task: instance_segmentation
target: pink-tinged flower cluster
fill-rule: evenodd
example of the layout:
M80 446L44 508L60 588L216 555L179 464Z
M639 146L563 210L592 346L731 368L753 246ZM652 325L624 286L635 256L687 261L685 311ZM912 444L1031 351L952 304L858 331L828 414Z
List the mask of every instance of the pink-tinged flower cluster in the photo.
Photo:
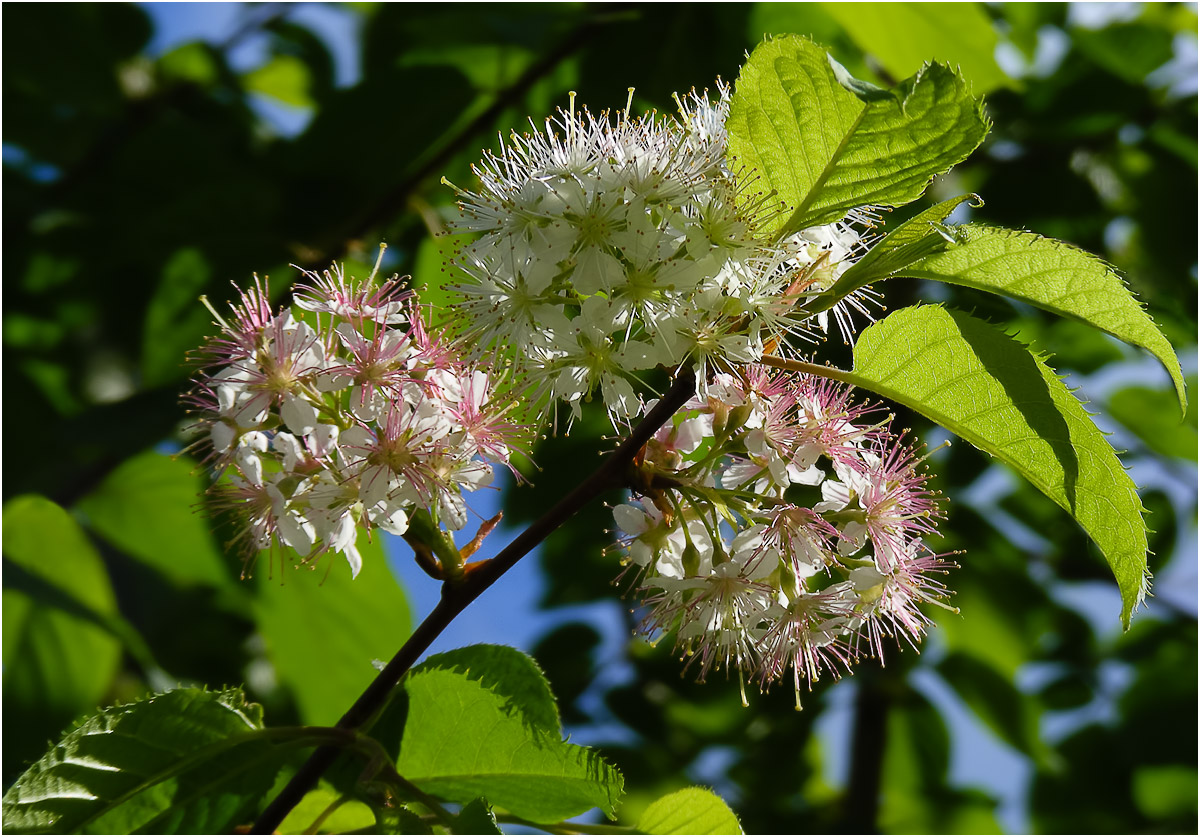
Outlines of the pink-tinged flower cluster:
M735 669L763 687L790 678L797 692L827 671L837 678L862 655L881 656L883 637L900 636L915 644L929 622L919 607L942 600L948 592L938 579L950 566L926 546L923 538L936 534L938 506L912 451L887 429L890 419L872 420L869 409L852 404L848 388L817 377L770 373L762 367L746 366L740 375L720 375L648 443L639 473L643 488L630 502L613 508L627 562L634 568L647 613L641 629L652 637L674 632L676 645L703 679L712 669Z
M307 563L330 551L343 554L356 576L362 565L356 542L359 529L404 533L414 512L425 511L435 524L454 531L467 525L467 508L462 493L490 484L495 463L507 464L516 429L505 418L507 404L497 396L495 378L460 358L427 331L414 296L397 279L356 281L336 267L319 275L310 271L295 288L292 308L273 310L263 281L244 291L228 316L214 314L221 329L200 354L201 371L188 398L204 434L198 445L209 451L207 460L221 477L212 489L217 506L239 515L245 522L237 538L249 558L262 549L292 548Z

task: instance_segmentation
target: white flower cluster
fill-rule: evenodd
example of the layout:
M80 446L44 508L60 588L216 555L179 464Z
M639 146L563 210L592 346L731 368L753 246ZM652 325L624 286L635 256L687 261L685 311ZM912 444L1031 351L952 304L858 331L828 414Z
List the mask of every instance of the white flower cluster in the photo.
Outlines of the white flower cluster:
M223 333L209 342L203 354L204 372L187 398L198 411L215 468L229 477L212 488L220 506L242 514L249 522L238 538L250 557L263 548L291 547L307 562L328 551L344 554L356 576L362 565L355 538L360 527L404 534L414 511L426 509L433 522L457 531L467 524L467 512L462 493L491 483L494 463L507 462L513 428L505 422L489 374L464 362L427 332L413 296L402 290L399 280L355 282L336 268L295 287L294 310L273 311L263 283L244 293L228 319L213 312Z
M946 596L945 587L930 575L944 573L948 566L924 546L923 536L934 533L938 509L912 454L881 423L864 423L865 409L851 405L847 388L811 376L769 376L762 367L749 366L738 375L721 374L647 445L638 476L642 483L638 497L613 509L628 562L635 566L648 612L642 627L649 636L676 631L676 647L697 663L701 680L713 668L737 669L766 687L791 671L799 705L800 682L811 683L826 668L836 677L862 653L881 655L881 637L900 633L915 643L928 621L917 606Z
M790 337L809 335L826 322L803 311L803 300L830 287L858 255L863 243L854 226L841 222L807 230L771 244L755 237L755 220L737 209L735 177L726 168L725 127L730 91L721 85L717 102L693 93L680 103L681 115L675 119L592 116L588 111L563 113L532 134L516 135L475 168L482 185L477 193L460 189L461 230L481 235L456 255L463 341L528 384L528 397L550 409L562 399L577 417L581 401L598 388L614 423L625 422L642 408L634 385L641 370L692 363L703 386L710 374L759 360L766 349L786 348ZM869 215L857 212L850 221L869 222Z

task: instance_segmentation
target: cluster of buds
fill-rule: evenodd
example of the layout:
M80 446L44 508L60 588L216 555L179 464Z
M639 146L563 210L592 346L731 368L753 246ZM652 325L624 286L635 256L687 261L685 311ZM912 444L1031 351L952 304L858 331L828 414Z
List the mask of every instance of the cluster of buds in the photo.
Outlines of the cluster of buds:
M915 644L929 622L918 605L943 599L947 590L936 577L950 566L926 547L922 538L934 532L938 508L916 458L887 427L891 419L870 423L867 409L850 403L849 389L812 376L770 375L762 366L748 366L737 375L720 374L649 442L635 475L640 488L634 499L613 509L626 561L636 576L647 613L641 629L652 637L674 631L676 645L703 678L713 669L733 669L765 688L791 673L799 708L801 683L809 685L828 669L836 678L863 654L880 656L883 636L901 635Z
M201 371L187 399L196 410L208 461L223 476L212 489L216 506L237 512L246 523L237 538L249 558L260 550L290 547L307 563L330 551L344 555L356 576L362 564L356 541L359 528L404 534L415 514L437 529L460 530L468 522L463 493L490 484L496 463L507 463L515 429L505 419L506 408L494 392L495 378L467 362L426 330L418 305L398 279L355 281L336 268L321 275L311 272L295 287L292 308L272 309L264 282L242 293L228 318L212 311L222 332L201 351Z
M779 241L763 242L754 231L767 209L761 201L748 209L737 190L750 188L727 168L725 127L730 91L722 84L715 102L706 93L679 99L679 117L594 115L573 107L527 135L516 135L474 169L482 184L478 192L460 189L460 231L480 234L455 256L462 333L478 353L528 385L527 397L549 409L562 400L577 418L581 401L598 389L615 425L625 423L642 409L636 385L642 370L691 364L703 386L713 372L727 372L826 328L826 312L814 315L805 310L805 301L829 289L865 247L859 228L872 225L872 214L857 210L841 222L808 229ZM863 309L861 293L843 304ZM845 306L833 312L848 327Z

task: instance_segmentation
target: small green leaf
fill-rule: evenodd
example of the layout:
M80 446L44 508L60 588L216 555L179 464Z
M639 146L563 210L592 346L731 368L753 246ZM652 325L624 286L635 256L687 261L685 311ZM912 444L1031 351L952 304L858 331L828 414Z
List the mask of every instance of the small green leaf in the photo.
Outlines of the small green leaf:
M452 834L498 835L502 833L497 824L495 815L485 799L477 798L463 807L461 811L456 817L451 829Z
M1107 413L1131 430L1152 450L1160 455L1183 458L1193 462L1197 461L1198 437L1194 407L1189 413L1187 421L1180 423L1175 416L1174 405L1178 402L1175 393L1169 389L1132 386L1118 390L1110 395L1107 404ZM1189 376L1189 382L1194 389L1196 385L1195 376Z
M1182 410L1186 412L1186 389L1175 351L1114 269L1097 257L1068 244L1029 233L971 224L954 227L958 243L904 267L900 275L940 281L1006 295L1063 316L1074 318L1102 330L1127 343L1146 349L1164 365L1173 380Z
M376 825L376 816L369 806L358 800L345 797L323 783L304 797L280 824L278 832L282 834L317 833L344 833L369 829Z
M936 60L951 66L958 66L976 93L987 93L997 88L1015 85L995 61L997 33L987 13L980 3L935 4L931 3L820 3L821 7L841 24L863 51L871 54L893 78L904 78L916 71L927 61Z
M281 682L290 687L306 724L333 726L377 674L373 661L390 659L412 632L411 615L405 595L389 570L378 533L370 544L364 534L357 543L364 562L359 576L353 580L346 559L335 553L323 557L315 569L289 567L281 572L278 564L268 572L265 553L256 572L258 587L254 608L267 653Z
M146 451L127 460L106 477L102 484L80 502L77 508L85 515L90 526L116 547L147 564L179 584L205 584L223 586L232 583L232 572L215 543L207 519L194 509L204 485L203 478L195 472L196 464L185 458L175 458L152 451Z
M738 835L744 833L736 816L724 801L710 790L699 787L689 787L662 797L649 805L638 820L636 828L642 833L655 835L676 834Z
M803 37L789 36L765 42L756 48L740 74L728 115L729 152L734 169L745 166L778 201L779 214L763 219L762 234L775 237L843 217L849 210L869 205L899 206L920 196L932 178L966 158L979 145L989 128L980 102L971 96L962 77L942 64L930 64L888 92L851 78L825 51ZM761 200L758 190L743 189L743 203L748 207Z
M274 98L285 104L299 108L311 108L315 106L310 94L310 70L301 58L292 55L282 54L273 57L267 63L243 76L243 81L248 91L264 94Z
M3 826L9 833L224 833L247 818L270 789L287 750L262 740L256 733L262 730L261 707L247 702L239 688L216 693L198 689L180 689L101 711L76 727L16 781L4 796Z
M480 797L518 817L540 823L559 822L597 806L612 818L622 790L622 775L591 750L564 742L555 712L553 725L545 705L554 699L534 663L516 664L517 651L499 646L476 646L435 656L411 671L402 684L407 701L395 703L374 727L374 734L397 754L397 771L425 792L465 806ZM398 727L403 712L403 729L397 742L384 732Z
M1145 595L1147 538L1136 488L1102 433L1095 426L1081 404L1046 365L1029 352L1028 348L989 324L964 313L926 305L901 309L865 330L854 349L854 373L830 372L830 376L883 395L922 414L984 451L1004 461L1075 518L1101 550L1115 576L1122 596L1122 623L1128 628L1130 616Z
M143 384L147 388L180 381L187 376L186 356L188 351L195 348L213 328L211 316L198 300L211 279L212 269L201 250L189 247L176 250L164 267L162 275L148 302L143 328L142 347L142 368Z
M1189 813L1194 817L1197 807L1197 770L1195 765L1146 765L1137 767L1133 775L1133 797L1140 811L1149 819L1164 819L1172 817L1186 817Z

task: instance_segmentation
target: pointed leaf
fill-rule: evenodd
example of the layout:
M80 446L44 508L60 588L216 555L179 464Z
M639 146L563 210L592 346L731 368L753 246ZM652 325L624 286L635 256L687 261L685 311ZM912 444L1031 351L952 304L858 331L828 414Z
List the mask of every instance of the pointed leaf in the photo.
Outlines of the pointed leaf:
M249 817L271 787L287 750L262 740L256 733L262 730L261 707L247 702L239 688L216 693L199 689L180 689L102 711L81 723L17 780L4 796L3 828L10 833L224 833Z
M979 145L989 128L980 102L971 96L962 77L944 65L930 64L888 92L851 78L825 51L803 37L787 36L757 46L739 76L728 117L729 152L734 170L743 166L761 178L762 190L743 189L746 206L759 201L754 191L773 192L781 212L763 222L762 234L776 236L842 218L849 210L868 205L899 206L920 196L934 175L944 172L965 158Z
M744 833L735 814L721 798L707 788L689 787L662 797L649 805L638 820L637 829L640 833L658 835L683 834L739 835Z
M1101 259L1068 244L1029 233L969 223L954 228L958 243L906 266L899 275L940 281L1005 295L1058 314L1080 320L1133 345L1146 349L1164 365L1173 380L1181 407L1186 414L1186 389L1178 359L1170 343L1126 286L1119 274Z
M554 699L535 664L514 664L513 656L525 656L513 649L499 646L475 646L434 656L407 675L402 685L407 701L394 703L375 726L372 733L393 750L398 749L396 763L398 772L425 792L466 806L478 797L521 818L541 823L557 822L598 806L611 818L622 791L622 775L591 750L564 742L555 712L552 719L545 706ZM400 735L387 732L400 726Z
M977 195L967 194L941 202L923 211L888 233L842 275L826 296L821 298L817 307L807 306L813 313L830 308L855 290L894 275L917 260L942 250L956 242L956 227L947 227L942 224L958 206L974 198L977 206L982 204Z
M928 417L984 451L1004 461L1075 518L1101 550L1116 578L1123 599L1122 620L1127 629L1133 609L1143 600L1147 585L1146 559L1147 537L1136 487L1102 433L1095 426L1081 404L1051 370L1023 345L988 323L964 313L933 306L913 306L894 313L865 330L854 349L854 372L828 371L829 376L881 394Z

